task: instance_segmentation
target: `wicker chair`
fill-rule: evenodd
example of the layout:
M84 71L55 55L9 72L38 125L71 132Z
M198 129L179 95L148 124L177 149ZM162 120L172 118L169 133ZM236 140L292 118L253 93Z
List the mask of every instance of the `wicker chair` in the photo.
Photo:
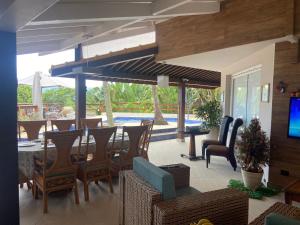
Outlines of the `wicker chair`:
M206 139L202 141L202 155L204 159L205 157L205 152L206 148L210 145L226 145L229 128L229 126L233 120L233 118L229 116L224 116L221 122L220 129L219 133L218 140Z
M25 182L27 184L27 188L30 189L31 189L32 185L32 184L29 179L25 174L24 176L24 173L19 169L18 175L18 179L20 187L21 188L23 188Z
M115 138L117 127L110 127L112 128L89 129L88 133L86 153L85 154L85 162L79 166L77 178L83 182L84 186L84 190L85 200L89 202L89 192L88 187L89 183L93 181L97 182L103 179L108 180L111 193L113 193L113 189L112 182L111 173L110 156L107 147L111 137L113 137L113 143ZM92 135L96 143L96 148L95 152L93 152L90 160L88 160L89 144L90 138Z
M51 120L51 123L52 131L55 131L54 126L56 127L58 131L69 131L71 129L72 125L74 125L76 130L76 120L72 119L67 119L65 120Z
M44 126L45 131L47 131L47 121L43 120L38 120L40 121L18 121L18 133L20 141L21 139L21 128L22 126L27 135L27 138L29 141L34 140L39 138L39 133L42 127ZM24 175L24 174L20 169L19 171L19 183L21 188L23 188L24 183L26 183L28 188L29 189L30 189L32 185L28 177Z
M245 225L248 221L248 195L233 189L225 189L203 193L189 194L178 197L168 200L162 200L162 196L159 192L133 172L132 170L120 172L120 193L119 216L119 225L189 225L193 222L199 221L202 218L207 218L215 225Z
M271 213L276 213L291 218L300 220L300 209L297 207L286 204L279 202L277 202L269 208L259 216L250 223L248 224L251 225L264 225L266 216L267 216ZM283 223L282 225L284 225Z
M140 151L141 151L140 155L144 158L149 161L148 155L148 151L151 137L152 133L153 126L154 124L154 120L142 120L141 122L141 126L147 126L148 128L146 132L144 134L142 138L141 148Z
M148 128L147 126L124 126L123 128L121 149L118 156L114 156L112 159L112 165L113 175L118 177L119 171L128 169L132 169L132 162L134 157L139 156L140 152L140 148L144 148L143 144L141 147L142 139L143 135L145 134ZM129 142L129 146L125 148L124 140L126 132L128 134Z
M37 121L18 121L18 128L19 138L21 138L21 128L22 126L27 135L27 139L29 140L33 140L38 139L40 130L43 126L45 127L45 131L47 131L47 121L43 120L39 120Z
M93 129L101 127L103 127L103 123L102 118L92 118L86 119L88 118L83 118L79 121L81 121L81 129ZM100 123L100 127L99 125Z
M229 146L227 147L223 145L209 145L206 149L206 166L208 169L208 164L210 163L211 155L220 156L227 158L228 162L229 160L235 172L237 165L234 153L234 149L237 133L240 126L242 126L243 122L243 120L238 118L238 119L235 120L231 134Z
M34 162L33 183L33 193L35 198L38 198L39 189L43 194L43 203L44 205L43 210L46 214L48 210L48 194L55 191L64 190L74 189L75 199L76 204L80 204L79 203L78 191L76 178L77 166L71 163L71 153L72 147L76 139L79 138L79 144L78 148L81 148L82 130L74 130L76 131L54 132L45 132L44 153L43 160L35 158ZM53 160L49 160L48 155L48 143L50 139L55 144L56 150L56 158Z

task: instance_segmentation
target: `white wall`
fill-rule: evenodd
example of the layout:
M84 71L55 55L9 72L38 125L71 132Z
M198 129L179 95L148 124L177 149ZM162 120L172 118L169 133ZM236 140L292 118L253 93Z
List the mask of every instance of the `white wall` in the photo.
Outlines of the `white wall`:
M273 77L274 75L274 62L275 48L275 44L270 44L270 45L244 58L225 68L221 71L222 75L221 80L221 89L225 94L225 99L224 106L225 104L224 110L225 114L231 114L231 75L235 74L246 69L259 65L263 66L262 67L261 80L261 85L265 84L270 83L270 101L267 103L260 103L260 115L259 115L263 131L264 130L270 136L271 126L272 104Z

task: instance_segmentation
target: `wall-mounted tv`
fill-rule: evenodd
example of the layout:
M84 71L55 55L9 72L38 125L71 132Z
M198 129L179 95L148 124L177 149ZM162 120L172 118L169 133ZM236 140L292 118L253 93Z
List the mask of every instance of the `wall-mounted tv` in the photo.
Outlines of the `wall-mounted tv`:
M288 133L288 137L293 138L299 138L300 140L300 97L291 97L290 99L290 103L289 120Z

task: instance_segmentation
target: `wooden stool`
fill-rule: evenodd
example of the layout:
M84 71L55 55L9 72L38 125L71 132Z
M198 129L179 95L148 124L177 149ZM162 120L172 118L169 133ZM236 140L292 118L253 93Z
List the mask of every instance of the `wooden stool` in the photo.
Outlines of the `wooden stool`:
M295 201L300 202L300 182L299 180L297 181L286 189L285 192L285 203L288 204L292 204L292 201Z

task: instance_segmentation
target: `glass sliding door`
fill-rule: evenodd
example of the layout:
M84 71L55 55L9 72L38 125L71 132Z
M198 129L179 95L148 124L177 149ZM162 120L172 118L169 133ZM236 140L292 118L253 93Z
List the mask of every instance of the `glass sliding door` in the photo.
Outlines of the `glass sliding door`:
M260 86L261 70L260 68L258 69L254 69L248 70L234 76L233 79L232 107L232 114L234 118L243 118L245 125L248 125L253 118L259 118L259 110L261 90Z

